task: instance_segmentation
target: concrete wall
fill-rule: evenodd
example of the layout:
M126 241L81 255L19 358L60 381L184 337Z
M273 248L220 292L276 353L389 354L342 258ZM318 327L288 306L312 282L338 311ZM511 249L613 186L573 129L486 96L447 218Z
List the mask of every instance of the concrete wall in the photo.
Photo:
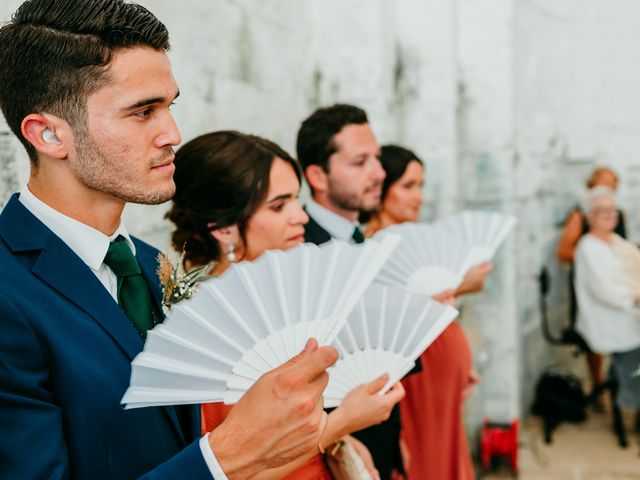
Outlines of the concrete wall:
M566 362L568 349L549 348L540 339L537 297L533 294L540 265L547 264L551 269L555 286L551 299L551 316L553 320L566 322L566 271L558 267L553 258L557 240L557 225L563 222L568 210L584 197L584 179L593 168L600 165L612 165L621 177L619 200L628 214L631 237L636 243L640 242L639 179L640 145L637 141L637 116L640 109L640 72L637 45L640 40L640 4L631 0L600 1L546 0L517 1L513 20L515 55L513 60L515 109L514 138L516 153L513 176L514 203L523 220L517 240L518 304L521 348L520 363L524 407L528 406L533 384L541 369L549 365Z
M474 432L484 416L505 422L527 411L534 381L548 365L566 362L567 350L547 347L540 334L536 275L544 264L551 268L554 283L550 314L557 325L566 318L565 272L553 261L559 225L570 206L581 196L583 178L595 165L612 164L622 176L621 200L628 213L633 239L640 241L640 145L637 138L637 114L640 110L640 3L634 0L402 0L299 1L283 0L186 0L179 6L168 0L142 1L167 24L172 36L172 63L182 94L174 111L185 141L210 130L231 128L267 136L292 151L299 121L317 106L340 101L363 105L381 142L401 142L413 148L428 163L424 219L432 219L462 208L489 208L517 214L520 224L496 257L496 269L483 294L466 299L462 319L473 343L476 366L485 379L468 405L468 426ZM0 120L0 205L28 176L27 158ZM131 207L125 213L130 230L166 250L169 226L162 218L166 207ZM0 6L0 19L7 19L20 1L4 0Z

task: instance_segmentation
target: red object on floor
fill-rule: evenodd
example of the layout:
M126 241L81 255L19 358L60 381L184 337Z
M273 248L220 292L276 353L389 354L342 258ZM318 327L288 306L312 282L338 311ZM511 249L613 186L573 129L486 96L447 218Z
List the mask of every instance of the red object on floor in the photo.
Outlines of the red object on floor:
M482 467L484 471L490 471L492 466L492 458L499 457L507 458L511 467L513 473L518 473L518 438L519 424L518 420L514 420L511 424L494 424L485 418L480 440L480 454Z

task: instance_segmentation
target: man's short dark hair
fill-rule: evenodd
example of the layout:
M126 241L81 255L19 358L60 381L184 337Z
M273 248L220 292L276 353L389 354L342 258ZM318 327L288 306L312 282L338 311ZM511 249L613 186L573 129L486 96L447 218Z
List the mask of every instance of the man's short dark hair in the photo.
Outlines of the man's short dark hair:
M89 95L108 83L108 66L116 50L147 45L156 50L167 51L170 45L167 29L155 16L142 6L118 0L29 0L21 5L7 24L0 28L0 107L9 126L25 147L32 162L37 165L36 151L21 134L21 122L27 114L48 112L67 121L75 132L84 128L86 121L86 101Z
M309 116L302 124L298 132L297 141L297 153L298 159L304 171L311 165L319 165L325 172L329 172L329 159L337 150L334 138L345 126L355 124L359 125L368 123L367 115L363 110L355 106L343 104L337 104L332 106L318 109Z

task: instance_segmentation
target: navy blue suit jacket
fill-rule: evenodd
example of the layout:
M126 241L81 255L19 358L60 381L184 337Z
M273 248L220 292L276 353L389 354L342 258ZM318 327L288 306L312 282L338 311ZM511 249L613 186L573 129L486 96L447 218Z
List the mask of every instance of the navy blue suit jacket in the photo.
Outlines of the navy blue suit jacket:
M24 207L14 194L0 216L0 479L134 479L212 479L198 445L200 423L198 407L186 407L179 422L176 408L160 407L124 410L119 402L129 383L131 360L143 349L143 342L120 308L87 265L63 242ZM156 272L156 250L134 238L140 266L157 302L160 294Z

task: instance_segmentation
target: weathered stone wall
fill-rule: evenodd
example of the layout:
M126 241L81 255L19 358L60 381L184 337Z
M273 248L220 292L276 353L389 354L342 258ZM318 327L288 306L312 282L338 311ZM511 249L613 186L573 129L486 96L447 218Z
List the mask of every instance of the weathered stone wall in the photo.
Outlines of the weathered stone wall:
M475 362L485 380L468 404L468 424L474 432L484 416L507 422L527 411L535 380L547 365L566 362L567 349L548 347L540 337L537 275L544 264L551 269L554 285L549 308L555 325L566 319L565 273L553 260L559 227L568 209L580 199L583 178L595 165L612 164L622 177L620 197L628 214L633 239L640 241L640 143L636 141L640 108L640 3L634 0L401 0L306 0L186 0L179 5L169 0L142 1L168 25L172 39L171 60L182 93L174 112L185 141L207 131L230 128L265 135L292 151L299 121L317 106L346 101L365 107L380 141L403 143L415 150L428 164L424 220L433 219L462 208L490 208L518 215L518 227L499 252L485 293L466 299L461 319L473 343ZM28 178L28 163L19 144L0 121L0 204ZM167 206L143 207L127 207L129 229L162 249L167 249L169 227L162 217ZM21 1L5 0L0 6L0 19L7 19Z

